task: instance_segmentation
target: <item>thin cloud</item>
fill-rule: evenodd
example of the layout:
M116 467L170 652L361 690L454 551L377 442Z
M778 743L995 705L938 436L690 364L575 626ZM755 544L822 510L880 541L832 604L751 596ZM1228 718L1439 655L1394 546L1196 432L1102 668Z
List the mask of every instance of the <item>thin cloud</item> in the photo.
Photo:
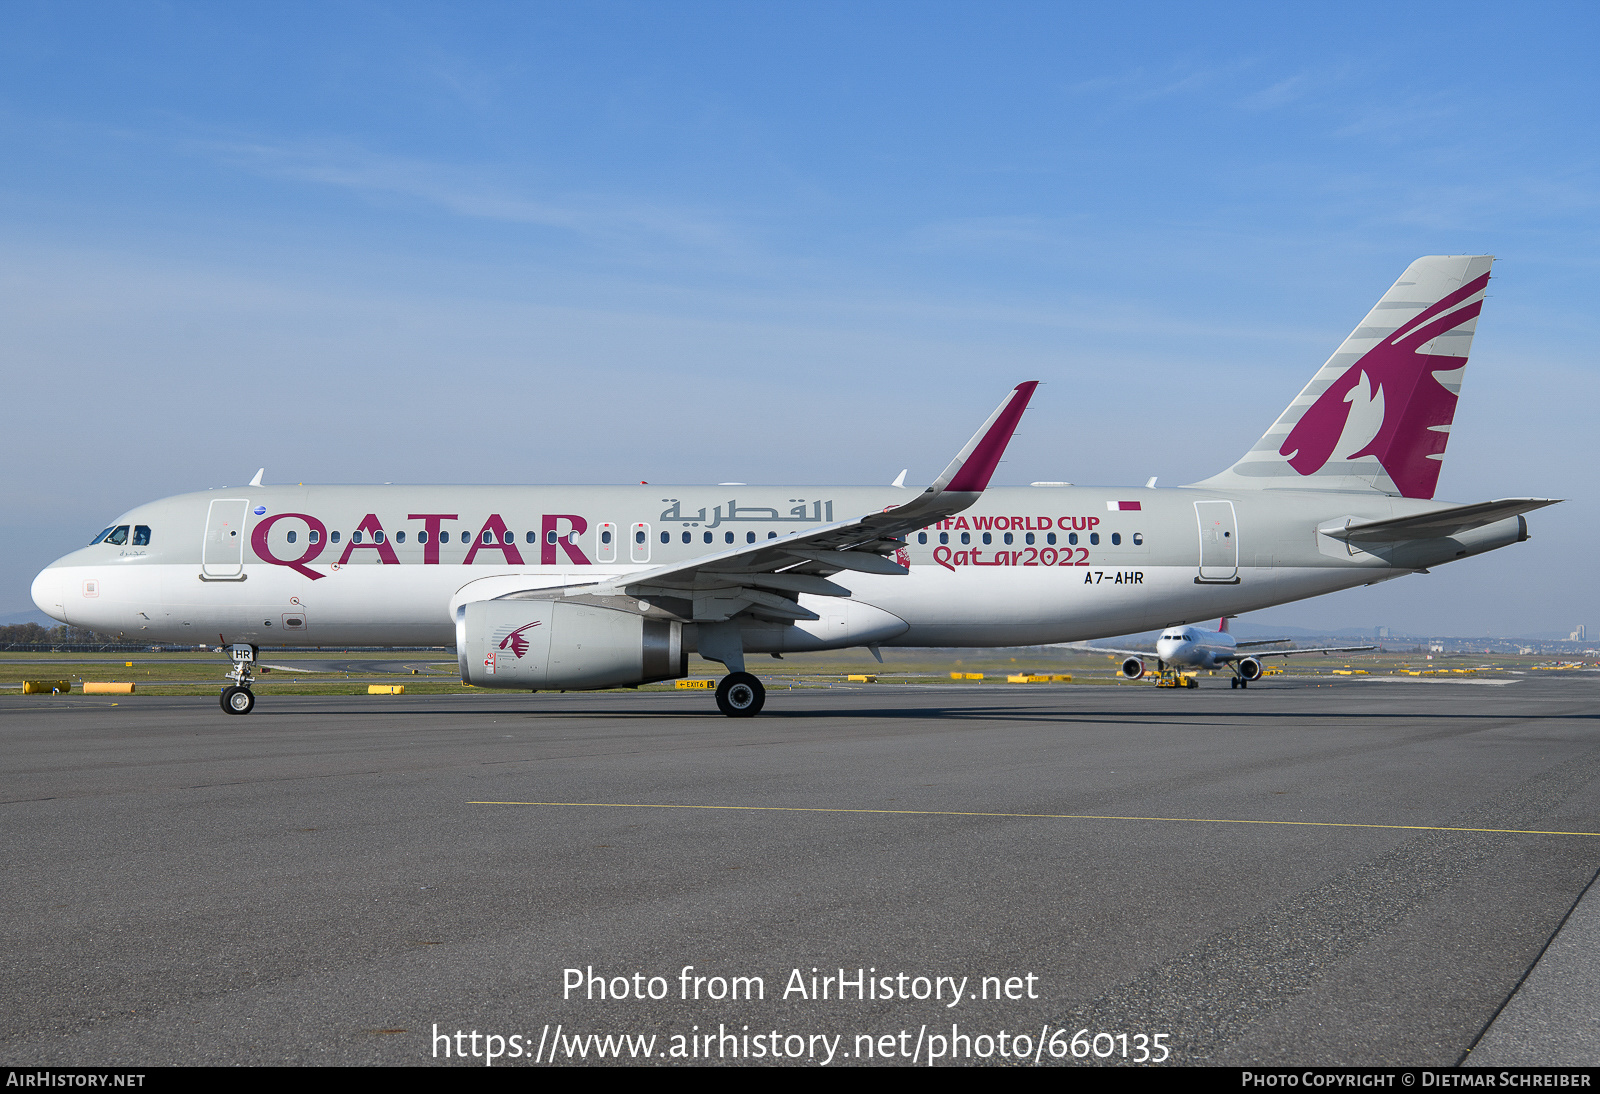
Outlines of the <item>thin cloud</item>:
M1110 93L1125 103L1146 103L1209 90L1227 79L1254 67L1254 60L1245 60L1230 64L1185 70L1181 68L1158 73L1144 67L1134 68L1123 73L1086 80L1069 85L1066 89L1069 94L1092 95Z
M342 189L365 195L388 195L412 199L461 217L491 220L553 230L613 245L653 242L705 252L731 254L744 249L736 234L724 224L681 210L624 200L588 197L553 200L526 194L484 172L423 160L383 155L353 148L284 147L258 143L212 144L213 152L233 165L261 174Z

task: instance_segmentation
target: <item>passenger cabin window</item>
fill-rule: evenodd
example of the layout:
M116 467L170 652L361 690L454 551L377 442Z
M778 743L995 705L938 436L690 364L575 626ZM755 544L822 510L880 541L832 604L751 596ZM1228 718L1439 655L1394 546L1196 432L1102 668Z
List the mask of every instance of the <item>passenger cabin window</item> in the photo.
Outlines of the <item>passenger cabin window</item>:
M482 543L485 545L492 545L494 542L494 535L492 531L486 530L482 532Z
M1014 541L1013 533L1008 532L1003 535L1003 542L1008 545L1012 544Z
M644 544L646 540L646 534L642 529L635 532L635 542L638 544Z
M746 542L752 544L756 541L756 533L752 531L746 532Z
M683 544L690 544L692 541L692 532L684 531L681 536Z
M725 533L725 543L730 544L734 543L734 534L730 531Z
M417 542L420 544L424 544L428 542L428 533L426 530L422 530L417 533ZM315 542L315 537L316 533L313 530L312 535L312 542Z
M703 533L703 542L706 544L711 544L714 538L711 532L708 531Z
M1067 539L1069 545L1078 545L1078 534L1074 532L1068 535Z
M939 543L946 546L949 542L949 536L948 532L941 532L939 535Z
M330 535L330 543L339 543L341 540L341 533L338 531L333 531Z
M546 532L546 542L551 545L556 545L558 538L558 533L553 529ZM529 542L532 542L532 534L530 531L530 538Z
M663 544L666 544L670 542L670 533L664 531L660 533L660 539Z
M447 531L441 531L439 534L439 543L446 543L450 542L450 533ZM334 541L337 542L337 533L334 533Z
M1143 538L1141 533L1134 533L1132 537L1132 541L1134 545L1143 545Z
M992 544L992 535L988 532L982 533L982 542L986 545Z
M928 541L927 533L923 532L918 533L918 540L919 544L926 544Z
M1121 545L1121 533L1112 533L1111 538L1112 545Z
M1031 532L1025 534L1025 544L1032 545L1035 543L1035 534Z
M515 536L514 532L508 531L502 532L502 543L508 545L515 543Z
M309 543L314 544L319 543L321 538L319 531L315 529L309 531L308 539Z
M605 545L611 545L613 537L610 530L601 531L600 542Z
M536 534L530 529L525 535L525 542L529 544L534 544L536 541Z
M961 544L965 545L969 545L971 541L970 533L962 532L960 535Z
M292 530L287 532L286 537L286 541L291 544L297 543L297 532Z
M373 542L380 544L385 542L385 534L382 530L378 530L373 533Z
M1057 538L1056 533L1051 532L1046 534L1046 543L1049 545L1055 545L1057 542Z
M352 543L359 544L363 542L363 532L357 531L352 534Z
M1099 533L1095 532L1096 533L1090 533L1090 541L1091 545L1098 545L1100 540Z
M406 542L406 531L400 531L395 534L395 542L402 544Z

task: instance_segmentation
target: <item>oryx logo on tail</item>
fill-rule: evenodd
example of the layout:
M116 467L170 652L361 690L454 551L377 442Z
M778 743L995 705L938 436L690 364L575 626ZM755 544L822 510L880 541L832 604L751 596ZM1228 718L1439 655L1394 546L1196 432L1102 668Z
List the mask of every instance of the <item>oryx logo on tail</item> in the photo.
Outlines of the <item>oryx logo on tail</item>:
M1421 352L1428 343L1478 317L1482 307L1482 298L1463 304L1484 290L1489 278L1487 272L1428 307L1369 350L1306 409L1278 451L1300 475L1311 475L1323 468L1337 451L1346 461L1374 455L1404 496L1430 498L1434 492L1458 397L1441 383L1441 375L1459 381L1463 357Z
M1465 368L1494 259L1491 255L1424 256L1411 263L1249 451L1231 467L1197 484L1213 489L1363 491L1414 498L1433 498L1452 425Z

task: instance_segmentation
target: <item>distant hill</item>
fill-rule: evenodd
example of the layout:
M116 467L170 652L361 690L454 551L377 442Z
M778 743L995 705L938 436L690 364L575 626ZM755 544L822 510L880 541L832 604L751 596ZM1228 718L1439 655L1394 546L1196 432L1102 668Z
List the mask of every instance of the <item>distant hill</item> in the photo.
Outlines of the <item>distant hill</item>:
M0 626L19 625L33 623L46 628L51 628L59 625L59 621L51 618L43 612L36 610L17 612L6 614L0 614Z

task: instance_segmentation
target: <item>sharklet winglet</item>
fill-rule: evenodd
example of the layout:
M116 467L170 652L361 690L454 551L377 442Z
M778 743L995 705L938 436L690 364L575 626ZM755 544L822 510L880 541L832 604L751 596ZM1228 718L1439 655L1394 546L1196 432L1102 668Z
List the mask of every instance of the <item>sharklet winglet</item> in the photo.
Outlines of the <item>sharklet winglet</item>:
M1018 385L996 409L930 488L930 492L982 492L987 486L1039 382L1028 381Z

